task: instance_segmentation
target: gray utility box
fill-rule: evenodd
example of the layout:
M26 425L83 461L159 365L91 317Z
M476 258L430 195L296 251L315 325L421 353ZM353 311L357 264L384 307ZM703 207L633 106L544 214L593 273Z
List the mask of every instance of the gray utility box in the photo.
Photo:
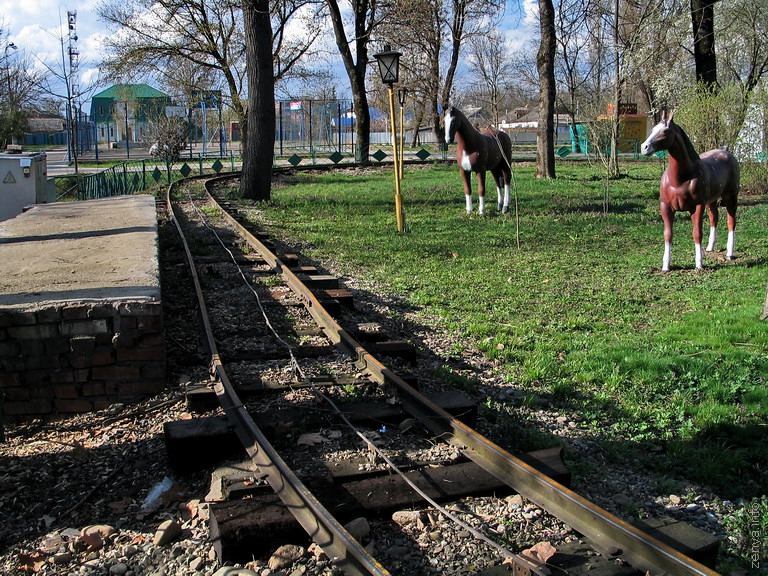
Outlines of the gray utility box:
M12 218L24 211L25 207L35 204L55 202L55 186L54 181L47 178L47 161L45 152L35 152L33 153L8 153L0 154L0 221Z

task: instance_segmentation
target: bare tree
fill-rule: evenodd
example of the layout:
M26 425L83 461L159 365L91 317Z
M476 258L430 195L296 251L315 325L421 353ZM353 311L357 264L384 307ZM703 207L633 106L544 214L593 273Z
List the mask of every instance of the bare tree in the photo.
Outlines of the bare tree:
M469 42L471 71L470 75L478 88L477 92L484 96L482 101L488 106L493 124L498 125L500 120L502 104L505 99L509 82L513 75L513 67L509 56L510 50L507 43L502 35L497 29L486 34L472 37Z
M347 31L338 0L326 0L332 23L336 45L339 51L349 82L352 95L355 115L355 130L357 143L356 152L356 161L366 164L369 160L370 134L370 116L366 86L366 73L368 64L369 48L373 33L380 22L380 15L378 11L378 3L374 0L348 0L352 10L351 34Z
M132 76L155 76L168 85L183 86L183 91L221 87L227 103L239 120L242 138L246 140L248 115L245 94L246 42L241 5L237 0L105 0L97 9L100 18L112 27L112 32L105 40L108 55L101 65L110 79ZM270 26L275 32L270 36L275 83L312 74L312 67L306 61L320 32L317 12L310 8L320 6L319 0L275 0L267 7L272 19ZM305 32L301 35L289 35L287 29L295 19L301 19ZM193 74L180 73L186 70Z

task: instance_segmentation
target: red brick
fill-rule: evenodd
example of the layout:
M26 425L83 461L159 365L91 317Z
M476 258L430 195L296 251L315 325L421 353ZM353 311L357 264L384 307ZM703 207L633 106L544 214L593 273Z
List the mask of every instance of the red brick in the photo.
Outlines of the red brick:
M116 330L120 331L129 330L136 330L138 327L138 321L136 317L130 317L120 316L117 321L117 326Z
M111 318L116 315L117 312L113 306L108 304L103 304L101 305L95 305L88 310L88 318Z
M8 337L21 340L38 340L58 337L59 333L57 325L53 324L37 324L39 325L13 326L7 328Z
M26 384L31 386L45 384L49 384L49 372L46 370L35 370L27 369L23 375Z
M58 338L45 340L45 353L49 355L56 355L65 354L70 351L70 343L68 338L64 337Z
M162 348L127 348L117 350L117 362L135 361L142 361L165 360L165 350Z
M127 380L138 379L140 375L140 369L136 366L113 365L109 366L92 367L92 378L95 380Z
M81 399L57 399L54 403L56 411L63 413L83 413L93 411L93 403L91 400Z
M11 341L7 342L0 343L0 357L14 357L19 355L21 350L19 343Z
M70 306L65 306L62 310L62 318L66 320L77 319L86 319L88 316L88 307L83 305L74 305Z
M28 415L37 414L42 415L51 413L53 408L52 403L49 401L38 399L22 402L8 402L4 403L3 408L5 415L11 416L18 415Z
M54 389L50 386L38 386L30 388L30 397L37 399L54 399Z
M117 332L112 339L112 343L115 348L130 348L134 347L139 339L139 335L136 331L128 330Z
M55 307L51 307L43 309L36 311L37 323L56 323L60 321L61 317L61 312L59 308Z
M151 378L164 379L166 375L166 368L164 362L153 362L145 364L141 368L141 376L145 378Z
M19 373L9 372L0 372L0 388L4 388L21 385L23 381Z
M79 392L77 387L73 384L61 384L54 387L54 397L57 399L73 399L79 397Z
M83 369L91 367L91 356L87 354L70 354L66 356L70 366L75 369Z
M50 381L53 383L74 383L75 379L73 370L55 370L50 373Z
M87 354L92 352L95 348L95 336L91 335L79 335L69 338L69 348L71 352L78 354Z
M100 319L82 320L79 319L75 320L69 320L61 323L61 333L66 336L89 335L101 334L110 332L109 323L107 319Z
M75 381L81 383L90 381L90 370L87 368L83 369L74 369L74 375Z
M12 318L12 324L15 326L28 326L37 324L37 318L34 312L14 312Z
M26 366L23 358L19 356L14 357L0 357L0 365L4 371L11 372L22 372L26 370Z
M111 348L104 348L98 349L91 355L91 366L104 366L108 365L113 364L115 360L113 352Z
M105 393L105 384L102 382L87 382L82 385L82 396L88 397L93 396L103 396Z
M162 330L162 316L140 316L138 319L138 330L141 332L158 332Z
M31 399L31 397L29 389L20 387L13 387L5 390L5 400L8 402L14 402L27 401Z

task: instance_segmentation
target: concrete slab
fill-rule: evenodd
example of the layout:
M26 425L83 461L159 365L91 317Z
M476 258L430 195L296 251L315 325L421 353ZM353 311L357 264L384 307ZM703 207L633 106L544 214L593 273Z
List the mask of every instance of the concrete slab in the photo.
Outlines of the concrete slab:
M37 205L15 218L0 222L0 309L36 309L61 303L126 302L160 302L160 296L155 198L150 195L138 195L74 202L65 202Z

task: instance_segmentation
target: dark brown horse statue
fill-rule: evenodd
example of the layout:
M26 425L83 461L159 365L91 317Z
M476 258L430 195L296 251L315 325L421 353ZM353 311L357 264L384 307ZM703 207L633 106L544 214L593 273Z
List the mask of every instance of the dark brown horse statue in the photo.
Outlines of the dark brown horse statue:
M479 212L482 216L485 212L485 189L486 171L491 171L497 188L497 208L504 213L509 211L511 172L510 160L511 156L511 141L508 135L501 131L489 128L479 131L474 128L464 114L457 107L450 107L444 113L445 138L446 144L452 144L455 138L457 144L456 157L464 188L467 214L472 212L472 191L470 173L475 171L478 181Z
M698 155L686 133L673 120L673 113L667 118L665 112L660 123L655 126L647 139L641 146L641 152L647 156L662 150L669 151L669 163L662 176L660 184L660 211L664 224L665 249L662 270L667 272L670 267L674 212L684 210L691 213L695 251L695 264L697 269L703 269L701 243L703 214L705 205L709 211L710 231L707 251L713 251L716 239L716 229L719 217L718 199L727 212L728 234L726 256L729 261L734 258L736 215L740 173L738 161L725 149L715 149Z

